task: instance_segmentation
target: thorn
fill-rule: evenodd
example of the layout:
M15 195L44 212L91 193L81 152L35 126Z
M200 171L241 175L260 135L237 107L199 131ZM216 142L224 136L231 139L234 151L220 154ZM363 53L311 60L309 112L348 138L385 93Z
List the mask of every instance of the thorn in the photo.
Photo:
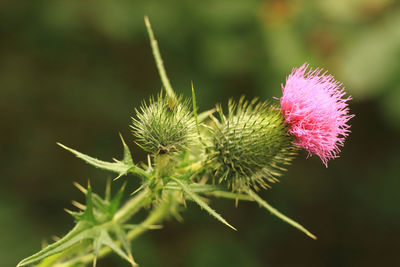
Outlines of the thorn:
M139 146L139 147L145 151L147 150L141 145L137 142L135 141L134 143Z
M147 156L148 164L148 168L151 169L152 168L151 163L151 159L149 153Z
M120 173L117 177L112 180L115 181L122 177L122 176L126 174L127 173Z
M79 209L84 210L86 209L86 206L76 201L73 200L71 201L72 205L73 205Z
M156 230L164 228L163 227L163 225L148 225L147 228L151 230Z
M181 196L183 203L184 207L187 208L186 198L185 200L184 195L182 191L181 194L183 196Z
M130 196L132 196L136 194L138 192L143 189L144 185L141 185L141 186L131 193Z
M135 266L139 266L134 260L132 255L129 251L129 261L132 267L133 266L134 267Z
M68 150L68 148L64 145L58 142L56 142L57 145L63 148Z
M309 232L308 232L305 234L315 240L319 239L314 235Z
M88 186L87 186L89 190L91 188L90 179L88 179Z
M238 205L239 201L237 197L235 200L235 208L238 208Z
M178 213L176 212L174 215L175 219L180 223L183 223L184 221L183 217Z
M150 24L149 19L147 15L144 16L145 23L147 27L150 27Z
M127 180L126 182L125 180L120 189L122 191L126 190L125 189L127 184Z
M41 246L42 250L43 249L48 246L48 242L44 239L42 239Z
M64 211L71 215L74 215L74 211L73 213L71 210L64 208Z
M86 190L83 186L76 182L73 182L73 185L78 188L78 191L79 189L82 193L86 194L87 192L87 188Z
M60 237L59 237L55 235L51 236L51 238L54 239L52 240L56 242L60 240Z
M111 192L111 180L109 177L106 182L105 197L105 198L108 202L110 200Z
M121 133L119 133L120 138L123 144L123 146L127 146L123 138Z
M97 255L96 255L93 260L93 267L96 267L97 263Z

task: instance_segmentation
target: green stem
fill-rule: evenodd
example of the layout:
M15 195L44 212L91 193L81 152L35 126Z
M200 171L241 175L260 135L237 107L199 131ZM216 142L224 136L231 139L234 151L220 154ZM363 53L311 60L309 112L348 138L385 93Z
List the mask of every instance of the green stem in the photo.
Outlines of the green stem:
M118 223L123 223L126 221L142 207L148 204L151 198L149 198L150 193L151 193L149 189L146 187L134 197L133 197L118 210L114 216L113 221L113 222Z

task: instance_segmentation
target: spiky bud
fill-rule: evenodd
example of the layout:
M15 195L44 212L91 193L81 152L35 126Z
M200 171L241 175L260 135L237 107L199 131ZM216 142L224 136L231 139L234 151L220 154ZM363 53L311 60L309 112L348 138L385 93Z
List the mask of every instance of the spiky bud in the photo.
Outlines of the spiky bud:
M270 105L266 102L259 102L255 99L249 102L241 98L238 104L230 100L228 115L224 115L221 108L219 108L219 121L215 119L215 129L213 133L213 149L215 152L212 157L216 171L216 175L222 182L224 179L233 190L239 190L247 188L251 186L257 189L259 186L264 188L270 186L267 184L275 182L284 170L284 166L290 163L297 149L292 143L294 139L286 134L287 129L284 123L284 119L279 110L275 107Z
M136 118L132 118L132 123L131 128L138 144L146 151L154 155L159 154L163 154L179 152L187 148L187 146L193 138L195 131L195 124L190 107L189 101L183 101L182 98L176 98L172 99L159 93L156 99L153 97L150 98L149 103L143 102L143 103L139 110L135 108L136 114Z

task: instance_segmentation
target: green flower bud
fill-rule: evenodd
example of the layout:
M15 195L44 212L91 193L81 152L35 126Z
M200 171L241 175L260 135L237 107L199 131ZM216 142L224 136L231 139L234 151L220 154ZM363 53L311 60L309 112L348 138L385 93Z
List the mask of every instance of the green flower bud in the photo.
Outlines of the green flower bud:
M226 181L233 190L239 190L251 187L258 189L259 186L263 188L269 187L268 183L274 183L284 170L283 166L289 164L296 153L297 148L293 144L293 138L287 135L287 129L284 123L284 119L279 111L276 107L268 105L268 102L258 102L256 98L252 102L245 101L243 96L238 103L229 102L229 111L227 116L224 115L221 107L218 108L219 112L220 121L215 119L215 128L213 132L213 149L212 161L214 165L216 178L219 178L219 182Z
M163 154L179 152L185 150L195 134L195 124L190 107L189 101L182 101L182 98L173 98L165 97L161 94L158 94L157 99L151 98L148 104L144 102L139 110L135 108L136 114L136 118L132 118L132 123L131 128L138 144L146 151L154 155L159 154Z

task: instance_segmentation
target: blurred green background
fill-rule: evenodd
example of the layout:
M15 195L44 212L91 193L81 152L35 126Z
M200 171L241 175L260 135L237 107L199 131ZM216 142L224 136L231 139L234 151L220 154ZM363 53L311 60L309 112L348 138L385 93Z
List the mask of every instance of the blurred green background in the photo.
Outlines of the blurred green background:
M168 221L163 229L145 234L133 243L133 254L141 266L249 266L394 266L399 264L400 236L400 183L399 176L400 152L400 2L393 0L268 0L168 1L98 0L94 1L64 0L0 1L0 117L1 127L0 150L0 266L15 266L19 260L39 250L42 240L51 241L51 235L63 236L73 225L72 219L62 208L72 208L71 199L82 201L83 197L72 185L73 180L84 184L90 178L96 191L103 191L105 180L112 175L92 168L55 145L58 141L105 160L121 156L122 148L118 135L118 131L128 140L136 161L145 161L145 156L133 142L128 125L134 109L142 100L160 89L161 85L152 56L143 20L145 13L149 16L159 43L169 76L176 91L190 96L190 81L194 82L200 107L203 111L226 99L244 94L268 100L281 95L281 85L292 68L306 62L326 69L342 82L354 99L349 105L356 116L351 122L352 130L339 159L332 160L327 170L316 156L307 160L303 151L279 183L261 194L270 203L304 225L320 238L313 241L252 203L240 203L237 209L231 201L216 200L211 204L240 231L233 232L192 204L183 215L186 222ZM115 255L101 260L99 266L128 266ZM130 190L134 189L135 181L130 181Z

